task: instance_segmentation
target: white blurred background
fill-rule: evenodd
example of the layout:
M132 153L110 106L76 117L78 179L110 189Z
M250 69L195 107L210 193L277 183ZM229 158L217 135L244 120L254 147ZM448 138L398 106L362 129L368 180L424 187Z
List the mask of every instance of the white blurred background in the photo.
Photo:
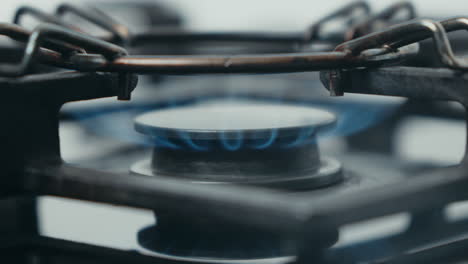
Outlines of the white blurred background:
M173 6L187 17L187 25L193 29L234 30L256 30L260 29L269 30L283 30L302 29L322 16L342 5L351 2L351 0L295 0L283 1L261 0L237 0L233 1L223 0L157 0ZM468 15L468 2L464 0L413 0L420 16L449 16ZM10 21L17 6L26 4L38 7L45 10L53 10L56 5L65 1L61 0L39 0L33 1L3 0L1 4L0 17L2 22ZM369 0L375 11L398 1L379 0ZM93 1L75 1L66 1L72 3L93 2L99 2L99 0Z

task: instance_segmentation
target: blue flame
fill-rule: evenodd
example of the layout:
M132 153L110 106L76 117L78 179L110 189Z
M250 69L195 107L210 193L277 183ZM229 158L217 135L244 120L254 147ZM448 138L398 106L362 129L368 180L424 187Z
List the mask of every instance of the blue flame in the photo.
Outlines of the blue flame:
M265 149L271 146L275 141L278 135L278 129L272 129L270 133L270 135L266 142L258 144L258 145L253 146L254 149L258 149L260 150Z
M216 146L192 138L186 133L180 133L179 138L169 139L163 136L151 139L134 131L132 119L143 112L195 104L216 99L226 99L221 96L202 97L179 100L172 100L168 102L156 104L140 104L88 109L86 111L78 110L65 112L80 121L88 130L96 134L146 146L177 149L185 148L197 151L208 151ZM330 137L344 137L365 130L383 121L393 113L398 107L399 103L352 102L339 100L294 101L283 98L255 98L255 101L286 104L302 105L312 107L318 107L335 113L338 118L336 126L324 135ZM277 129L272 130L268 137L255 140L246 140L240 130L234 137L227 138L225 134L220 133L219 146L229 151L235 151L245 147L261 150L271 147L293 147L313 143L315 130L311 128L305 128L287 142L281 138ZM230 100L236 100L254 99L247 96L229 95Z
M199 151L206 151L210 149L206 146L202 146L194 142L188 133L183 131L179 131L178 134L180 138L181 139L183 140L185 144L194 150Z
M334 107L329 109L333 112L335 112L338 118L335 128L328 132L326 136L348 136L359 132L374 126L383 121L390 116L396 110L398 105L378 104L364 104L350 103L348 104L334 105Z
M296 138L296 139L291 142L284 145L285 148L298 147L296 146L311 144L309 143L314 143L316 139L315 138L316 131L315 127L305 127L307 128L302 128Z
M174 149L180 149L181 147L176 144L172 142L167 138L165 137L159 136L154 138L154 143L155 147L164 147Z
M231 139L227 138L225 133L224 132L220 133L220 137L222 145L226 150L231 151L235 151L241 148L243 144L243 135L242 131L236 131L235 133L236 137Z

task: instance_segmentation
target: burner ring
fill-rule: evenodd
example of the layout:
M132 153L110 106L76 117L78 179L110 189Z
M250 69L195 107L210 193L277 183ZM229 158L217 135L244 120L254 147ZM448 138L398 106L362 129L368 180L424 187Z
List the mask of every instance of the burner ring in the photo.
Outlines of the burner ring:
M256 179L248 179L251 177L244 178L241 180L222 178L218 175L213 175L208 179L204 180L194 177L186 177L191 183L202 184L243 184L262 187L290 190L308 190L320 188L332 185L341 182L343 179L342 167L340 163L334 159L326 157L321 159L321 165L317 171L312 171L303 175L297 176L268 178L264 177L260 177ZM134 164L131 168L131 172L141 175L144 175L158 177L174 177L174 175L160 174L155 173L152 168L150 160L144 160Z
M155 111L140 115L135 120L135 129L139 132L152 137L162 137L176 140L184 137L194 140L216 140L231 139L235 140L239 138L240 132L243 139L267 139L271 137L280 138L291 136L298 136L302 132L311 134L332 127L336 121L335 115L327 111L311 107L273 103L233 102L214 102Z

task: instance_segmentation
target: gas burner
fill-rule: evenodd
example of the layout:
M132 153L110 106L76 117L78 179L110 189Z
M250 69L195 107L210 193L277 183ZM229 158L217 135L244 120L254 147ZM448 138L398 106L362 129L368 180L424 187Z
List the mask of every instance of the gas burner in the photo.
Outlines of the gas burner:
M194 183L217 184L244 184L278 188L282 189L309 190L335 184L342 180L341 165L334 159L320 157L316 135L334 126L336 118L332 113L311 107L257 102L215 102L155 111L138 116L135 122L136 130L151 137L155 145L151 161L142 161L133 166L132 171L144 175L177 177L187 179Z
M186 179L193 183L204 184L238 184L262 186L292 191L311 190L337 184L344 179L340 163L333 159L320 157L317 141L317 134L334 126L336 119L332 113L316 108L275 103L243 102L230 102L222 101L155 111L138 116L135 121L136 130L151 137L155 145L151 161L138 162L131 170L135 173L158 177L176 177ZM276 259L294 255L294 245L288 238L225 224L218 225L205 219L187 219L173 214L156 212L157 224L141 230L138 235L140 244L147 249L162 254L192 259L201 258L216 259L219 263L229 260L257 262L261 259L272 261ZM336 242L336 234L331 234L329 246Z

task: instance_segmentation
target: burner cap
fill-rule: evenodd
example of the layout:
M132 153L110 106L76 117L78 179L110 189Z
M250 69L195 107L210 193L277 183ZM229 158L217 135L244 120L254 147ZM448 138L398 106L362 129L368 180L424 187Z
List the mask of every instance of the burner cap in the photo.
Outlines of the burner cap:
M219 102L217 103L208 103L192 106L187 106L164 110L150 112L137 117L135 121L135 127L137 131L155 137L160 136L172 138L180 138L181 134L192 139L218 139L222 137L226 139L238 139L241 132L244 139L263 138L270 138L273 130L280 137L295 135L304 130L309 128L315 131L334 125L336 119L334 115L326 111L310 107L267 103L247 103Z

